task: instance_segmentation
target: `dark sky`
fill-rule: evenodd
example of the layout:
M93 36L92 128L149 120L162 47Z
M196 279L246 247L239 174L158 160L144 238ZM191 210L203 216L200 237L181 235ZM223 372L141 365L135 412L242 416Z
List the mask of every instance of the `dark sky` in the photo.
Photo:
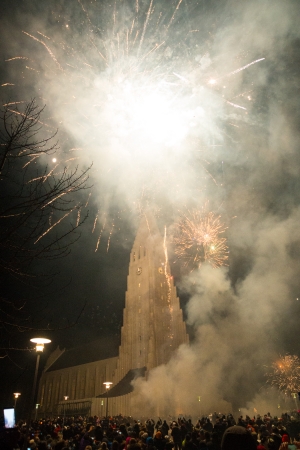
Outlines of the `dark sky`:
M177 10L178 1L153 2L154 9L149 11L149 1L133 1L112 2L64 1L2 1L1 28L1 99L3 103L29 100L35 96L39 104L45 105L44 122L49 127L58 128L60 149L56 156L71 169L77 165L82 169L93 163L90 173L90 189L81 195L90 202L82 211L90 214L82 229L82 238L73 246L71 255L56 265L60 273L49 287L37 293L44 296L32 318L40 325L46 323L63 328L77 317L86 302L86 306L76 327L49 332L52 348L77 345L120 331L130 251L141 212L148 206L155 210L162 234L166 225L170 243L170 260L197 354L202 351L196 365L188 351L185 364L192 364L207 374L216 374L207 391L218 392L224 373L232 378L224 397L231 399L243 379L245 384L241 398L243 405L254 398L265 369L279 354L299 354L298 331L300 288L299 278L300 220L299 197L299 69L300 55L298 23L299 5L298 1L235 1L183 0ZM187 211L200 210L206 203L209 210L221 216L229 249L228 266L221 269L204 267L189 274L178 260L175 265L171 239L175 225ZM2 363L12 374L12 384L5 387L8 394L16 388L12 386L28 368L24 354L11 353ZM27 342L32 335L26 333L12 337L17 342ZM247 388L250 379L249 366L253 369L252 379L255 391ZM239 357L239 369L234 372L233 361ZM51 166L52 160L42 162Z

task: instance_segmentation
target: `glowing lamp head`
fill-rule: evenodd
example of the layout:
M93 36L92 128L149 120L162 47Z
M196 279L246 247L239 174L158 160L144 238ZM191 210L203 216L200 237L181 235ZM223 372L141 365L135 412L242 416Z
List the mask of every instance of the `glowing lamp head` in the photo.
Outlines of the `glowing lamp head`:
M16 400L17 398L18 400L18 397L22 394L20 393L15 393L13 394Z
M112 382L104 382L103 384L105 385L107 390L111 387L109 386L113 384Z
M57 158L54 157L52 160L53 163L56 163L57 162Z
M67 401L69 398L69 396L64 396L64 400Z
M30 339L30 341L36 344L36 348L35 346L37 352L43 352L44 346L46 344L51 342L51 340L44 338L34 338Z

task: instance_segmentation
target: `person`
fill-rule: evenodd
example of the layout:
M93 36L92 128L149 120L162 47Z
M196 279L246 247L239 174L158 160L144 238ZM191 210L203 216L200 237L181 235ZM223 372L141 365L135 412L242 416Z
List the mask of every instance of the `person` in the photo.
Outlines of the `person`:
M257 447L257 450L267 450L268 446L267 447L268 441L268 440L266 436L262 436L260 442Z
M182 438L181 431L178 426L177 422L175 422L175 423L172 427L171 435L173 439L174 445L174 449L177 450L181 450L182 446Z
M146 423L146 427L147 431L149 437L153 438L154 432L154 427L155 423L153 419L148 419Z
M174 448L174 444L173 441L171 441L169 436L167 434L165 437L165 450L172 450Z
M221 450L256 450L256 444L253 438L249 432L242 426L236 425L226 429L223 435L221 445Z
M80 450L85 450L88 445L92 446L92 440L90 438L88 433L85 433L80 442L79 449Z
M165 446L165 441L162 435L161 431L159 431L155 434L155 438L153 439L154 443L154 445L157 449L158 450L164 450Z
M197 450L197 445L193 442L192 437L190 433L187 433L184 440L182 444L183 449L186 450Z
M164 420L161 426L162 437L163 436L169 435L168 434L169 430L169 426L166 421L167 420Z

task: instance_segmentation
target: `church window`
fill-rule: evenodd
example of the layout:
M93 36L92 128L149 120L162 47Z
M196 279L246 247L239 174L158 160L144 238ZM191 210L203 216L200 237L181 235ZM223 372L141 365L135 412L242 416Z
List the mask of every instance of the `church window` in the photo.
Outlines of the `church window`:
M164 297L164 296L162 294L161 299L162 301Z
M160 286L163 287L163 285L164 284L160 283Z
M133 252L133 261L135 261L135 252Z
M141 353L142 353L140 349L140 355L141 357Z
M140 282L138 285L139 289L141 286Z
M139 337L139 341L141 341L141 334Z
M138 312L141 313L141 309L139 309Z

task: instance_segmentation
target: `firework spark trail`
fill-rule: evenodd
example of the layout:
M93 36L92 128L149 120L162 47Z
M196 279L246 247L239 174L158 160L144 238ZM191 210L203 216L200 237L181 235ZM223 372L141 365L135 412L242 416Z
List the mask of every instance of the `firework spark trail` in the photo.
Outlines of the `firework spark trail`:
M76 188L72 187L59 194L50 200L49 202L42 206L42 209L46 208L48 206L53 203L60 198L61 198L66 195L74 191L75 189Z
M9 62L15 60L29 60L29 58L25 57L17 56L19 57L14 57L6 60L4 61Z
M50 176L51 176L59 165L60 164L56 164L49 172L48 174L44 176L43 184Z
M96 226L98 218L99 213L99 209L95 217L93 226L92 231L92 233L94 233Z
M114 225L114 221L111 228L111 229L109 233L108 241L107 246L107 251L106 249L107 253L109 250L111 238L113 231Z
M95 251L96 253L98 249L100 244L102 235L105 229L106 224L106 220L107 220L106 216L105 216L103 224L101 229L100 232L96 245ZM93 233L95 229L99 214L100 211L98 210L94 223L94 224L92 232Z
M11 102L3 104L3 107L5 107L13 105L22 104L27 103L24 101L13 101L15 102Z
M179 0L178 4L177 5L169 22L169 23L166 28L166 30L167 32L172 23L175 17L176 13L177 12L179 8L181 3L182 3L182 0Z
M79 208L78 211L77 216L76 227L78 227L80 222L81 212L81 208Z
M237 104L231 102L227 100L226 99L226 103L227 103L236 108L243 109L243 110L247 110L248 109Z
M153 0L151 0L150 3L149 8L147 13L146 18L144 22L144 25L140 41L137 54L137 56L138 58L143 44L146 31L150 16L152 10Z
M55 227L60 223L74 211L78 208L76 207L75 207L69 211L63 216L59 219L43 233L39 236L39 238L33 243L36 244L38 242L46 235Z
M263 58L258 59L246 65L231 72L226 76L231 76L240 72L246 69L252 65L253 65L261 61L265 60L264 56Z
M163 245L165 258L164 267L164 273L168 286L168 290L167 299L168 307L170 314L170 325L168 326L169 332L169 339L173 339L174 336L173 331L173 323L172 325L173 319L172 311L171 298L171 287L172 289L170 278L170 273L168 273L168 261L167 240L167 234L166 227L165 225L164 234L164 238Z
M208 83L213 85L217 83L219 81L225 78L231 77L231 76L236 74L246 69L255 64L264 60L265 60L265 57L263 57L253 61L229 73L215 79L210 79Z
M23 117L26 117L26 119L31 120L35 120L35 118L33 117L31 117L19 111L11 109L8 109L8 111L13 113L17 115L19 115ZM36 122L48 128L53 129L55 128L51 126L44 122L42 122L39 120L36 121ZM11 103L13 104L17 104L18 102L13 102ZM20 103L22 103L23 102L19 102ZM25 101L24 103L26 103Z
M51 50L46 44L45 42L39 39L24 31L21 32L23 33L31 38L36 41L42 44L46 49L53 60L56 64L60 71L64 72L63 68L61 66L55 56Z
M175 252L178 258L183 260L184 264L192 269L196 267L200 267L202 263L207 262L215 268L219 267L225 264L228 258L228 249L226 243L226 238L221 238L220 234L224 233L226 229L220 220L220 216L216 216L211 212L207 212L206 206L200 210L188 211L177 225L173 240L175 245Z
M90 192L87 199L86 204L83 206L86 208L88 206L92 193Z
M38 31L36 32L45 38L49 40L51 40L51 38Z
M28 157L32 157L33 158L26 163L24 165L22 168L23 169L25 168L29 165L35 160L39 158L39 155L28 155Z

